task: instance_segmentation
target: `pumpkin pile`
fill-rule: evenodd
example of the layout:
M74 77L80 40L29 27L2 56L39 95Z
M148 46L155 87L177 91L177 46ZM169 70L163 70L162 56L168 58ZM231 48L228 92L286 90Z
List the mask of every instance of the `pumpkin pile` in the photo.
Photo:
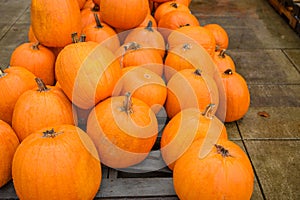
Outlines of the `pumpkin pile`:
M190 0L62 0L31 0L31 23L28 33L28 42L17 47L11 56L10 67L0 71L0 157L2 161L0 167L0 187L12 179L18 196L22 199L46 199L50 196L56 199L93 199L101 186L101 164L114 168L125 168L138 164L147 158L156 141L160 141L162 157L169 168L173 170L174 188L180 199L250 199L253 189L253 171L247 156L238 146L228 139L224 123L239 120L246 114L250 103L250 98L247 84L243 77L236 72L233 59L225 52L230 41L226 32L219 24L202 25L189 8ZM167 120L160 140L158 136L159 130L157 117L159 113L165 113Z

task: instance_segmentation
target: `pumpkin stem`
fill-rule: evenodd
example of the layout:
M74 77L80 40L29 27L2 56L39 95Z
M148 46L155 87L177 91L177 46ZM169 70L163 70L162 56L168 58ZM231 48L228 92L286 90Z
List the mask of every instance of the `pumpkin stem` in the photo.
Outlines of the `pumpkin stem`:
M94 4L94 7L90 10L93 12L99 12L100 10L100 6L98 4Z
M194 75L195 74L199 76L203 75L202 74L202 70L198 68L194 71Z
M53 138L57 136L59 133L55 132L53 128L51 130L47 130L44 132L43 133L43 137L49 138Z
M72 43L78 43L79 41L77 32L75 32L71 34L72 39Z
M1 78L7 75L7 73L5 73L0 67L0 78Z
M85 42L86 40L86 35L84 34L83 33L80 37L79 42Z
M44 92L49 90L49 88L47 88L47 87L44 82L43 82L41 78L35 78L35 80L38 86L38 91L40 92Z
M226 53L226 49L222 49L219 54L218 56L224 58L225 58Z
M123 103L123 107L120 109L125 112L127 113L125 114L129 114L133 113L132 106L131 94L130 92L126 92L125 97L125 101Z
M221 154L223 158L224 156L224 158L227 157L231 157L231 156L228 150L223 147L223 146L216 144L215 143L216 150L217 148L217 153Z
M186 27L186 26L190 26L190 24L183 24L185 25L180 25L179 28Z
M170 7L178 8L178 4L176 2L169 4L172 6Z
M209 119L212 119L214 116L213 112L215 107L215 104L208 104L203 113L202 114L203 116Z
M183 48L184 51L192 49L191 48L191 44L185 43L187 44L184 44L182 48Z
M125 46L124 44L124 49L125 51L132 50L136 50L141 48L141 45L136 42L131 42L127 43Z
M40 41L39 43L39 41L37 42L36 43L32 45L32 49L35 50L39 50Z
M103 25L101 23L97 13L94 13L94 17L96 22L96 28L103 28Z
M153 26L152 28L153 24L151 20L149 20L149 21L146 28L145 29L151 32L153 32Z
M224 74L228 75L232 75L233 73L232 69L226 69L228 70L224 71Z

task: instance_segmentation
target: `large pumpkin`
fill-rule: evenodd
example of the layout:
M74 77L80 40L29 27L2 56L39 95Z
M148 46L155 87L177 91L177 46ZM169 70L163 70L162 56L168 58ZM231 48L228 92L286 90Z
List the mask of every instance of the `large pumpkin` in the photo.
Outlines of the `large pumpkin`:
M15 105L16 102L20 96L22 94L26 91L36 87L35 78L34 74L22 67L10 67L4 70L0 69L0 109L1 110L0 115L0 119L10 124L11 126L13 112Z
M163 16L169 12L176 10L179 11L183 11L189 13L191 12L189 8L186 6L173 1L167 1L169 2L165 2L159 5L157 9L155 10L154 17L158 23L163 17Z
M55 81L54 70L55 60L55 56L53 52L49 49L39 44L39 42L35 43L31 42L29 43L24 43L18 46L12 53L10 60L10 65L13 66L19 66L24 67L30 71L36 76L42 78L46 85L54 85Z
M213 104L209 104L205 110L201 111L196 108L189 108L183 110L177 114L168 122L163 131L161 139L161 150L162 156L165 162L172 171L176 160L188 149L192 142L198 139L203 139L205 138L209 140L227 139L227 134L226 129L224 125L217 117L212 114L213 110L215 109Z
M206 200L229 199L237 200L246 199L250 199L253 191L254 181L254 173L250 162L244 151L237 145L231 141L227 140L220 140L213 147L209 154L205 158L200 158L199 155L202 150L203 140L196 140L190 147L176 162L173 173L174 186L176 193L181 200L196 200L201 199Z
M145 159L152 148L156 140L158 132L158 126L155 114L154 113L147 104L140 100L132 97L128 93L124 96L111 97L99 103L91 112L88 118L87 125L87 132L94 142L96 146L102 163L113 168L125 168L139 163Z
M209 103L215 104L217 109L219 102L219 95L218 88L214 80L209 76L202 72L198 69L185 69L176 73L169 81L167 85L168 90L166 103L165 104L166 111L170 119L183 109L190 108L198 108L203 111Z
M36 78L38 88L26 91L17 100L13 114L12 122L12 126L16 133L20 141L22 141L29 135L33 132L38 130L44 127L57 125L64 124L69 124L74 125L75 123L72 110L72 105L61 89L57 87L46 86L40 78Z
M21 199L41 200L52 199L93 199L99 189L101 181L101 164L95 146L87 134L77 127L70 125L58 125L60 126L46 127L33 133L21 143L16 152L13 160L12 173L14 186L17 196Z
M138 26L138 25L142 23L148 13L149 9L149 7L148 0L101 0L100 9L100 14L103 20L108 24L115 28L123 29L127 30Z
M226 113L225 122L230 122L238 120L242 118L247 112L250 105L250 95L249 91L248 86L245 80L241 75L236 72L234 72L230 69L228 69L222 74L222 78L226 94L226 98L227 108Z
M90 42L79 42L68 45L60 52L57 58L55 67L57 79L60 83L61 87L70 100L77 106L84 109L88 109L92 107L102 100L110 96L111 96L115 84L121 75L121 69L113 53L102 45L98 45L98 43L89 41Z
M14 131L9 124L1 120L0 121L0 158L1 162L0 167L0 188L10 180L12 176L12 162L14 154L19 144L19 141Z
M74 32L81 33L81 20L80 9L78 3L73 0L64 0L63 2L60 0L31 0L31 23L34 34L40 43L46 46L55 47L63 47L72 42L70 35Z
M218 50L227 49L229 44L229 38L227 33L223 27L221 25L217 24L207 24L203 26L212 32L215 38L216 42L216 50Z

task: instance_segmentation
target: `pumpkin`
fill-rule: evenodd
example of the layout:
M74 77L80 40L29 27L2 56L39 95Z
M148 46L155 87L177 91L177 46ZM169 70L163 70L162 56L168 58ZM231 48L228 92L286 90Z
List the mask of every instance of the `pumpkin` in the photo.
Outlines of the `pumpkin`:
M86 0L77 0L79 7L81 10L83 8L86 2Z
M1 162L0 167L0 188L8 182L12 177L12 163L14 154L19 144L19 141L14 131L9 124L8 124L2 120L0 120L0 158Z
M39 44L39 42L35 43L29 42L31 43L24 43L18 46L12 53L10 60L10 65L13 66L20 66L25 68L32 72L35 76L42 78L46 85L54 85L55 79L54 73L55 57L54 53L51 50L44 46Z
M137 66L135 67L127 67L122 69L123 74L118 82L115 87L114 94L112 95L117 96L124 95L128 92L130 92L132 97L137 98L145 102L155 112L153 113L158 113L162 108L165 102L167 95L167 89L163 79L155 73L141 66Z
M100 7L96 4L95 3L94 7L90 8L88 8L81 10L81 28L83 29L90 24L93 24L95 21L95 16L94 18L95 13L98 17L99 18L101 18L100 14L99 10L100 12Z
M176 2L183 5L187 6L187 7L191 4L192 0L175 0L175 2Z
M123 45L119 48L115 54L117 55L121 67L136 66L142 65L148 69L156 73L160 76L162 76L163 72L163 60L160 53L155 49L151 48L147 48L147 45L143 45L143 44L135 42L130 42Z
M174 75L172 77L167 84L168 91L165 106L168 117L171 118L179 112L184 109L189 108L198 108L203 111L207 105L211 103L216 105L216 109L219 103L219 99L218 88L213 78L212 78L204 73L202 73L200 69L185 69L178 72Z
M172 11L178 10L176 11L181 11L189 13L191 12L189 8L186 6L173 1L168 1L159 5L157 9L155 10L154 17L158 23L159 22L161 18L162 19L164 15Z
M250 104L250 95L249 90L247 84L245 80L241 75L236 72L234 72L230 69L227 69L222 75L222 79L226 94L226 100L227 106L226 113L225 122L230 122L238 120L242 118L247 112L249 108Z
M22 94L26 91L36 87L35 78L34 74L22 67L18 67L14 66L16 67L11 67L7 68L4 70L0 69L0 89L1 87L0 94L0 120L2 120L6 122L11 125L13 112L15 105L16 102L21 95Z
M100 5L101 0L92 0L94 3Z
M109 49L113 52L115 52L120 46L120 42L118 37L117 34L114 29L113 29L108 25L104 23L101 23L101 22L97 14L95 12L94 14L94 22L86 26L82 31L83 35L84 33L86 37L86 41L93 41L99 43L105 47Z
M89 42L77 42L74 35L74 43L67 46L61 51L56 60L55 70L57 79L60 83L61 87L70 100L77 106L83 109L88 109L92 107L102 100L110 96L111 96L114 86L121 75L121 70L118 61L111 51L95 42L87 41Z
M203 157L203 158L199 156L202 150L204 140L196 140L189 148L176 162L173 173L173 180L175 192L181 200L195 200L202 199L206 200L223 199L234 199L238 200L243 199L250 199L253 191L254 181L254 173L250 162L244 151L236 144L228 140L219 140L216 144L212 144L212 149L207 156Z
M229 44L229 38L227 33L223 27L221 25L217 24L207 24L203 26L203 27L211 31L213 34L215 38L216 42L216 50L218 50L227 49Z
M106 23L115 28L123 29L127 30L136 27L143 22L143 21L148 13L149 9L149 7L148 0L101 0L100 9L100 14L105 23Z
M101 164L95 146L87 134L77 127L70 125L60 125L54 126L46 127L33 133L20 144L15 154L12 165L13 184L17 195L20 199L37 199L41 200L52 199L93 199L99 189L101 181Z
M29 90L23 93L18 99L15 105L12 120L12 126L16 133L20 141L22 141L29 135L33 132L38 130L44 127L57 125L64 124L69 124L73 125L76 123L73 116L72 107L71 103L60 88L56 87L46 86L40 78L35 78L38 88Z
M124 42L125 44L130 42L134 42L143 44L144 46L144 48L150 48L154 49L158 51L163 58L165 54L165 42L163 36L160 34L161 33L154 28L153 29L153 25L152 21L148 21L148 23L146 27L144 28L136 28L130 31L127 36Z
M96 3L95 4L93 0L87 0L84 5L82 9L82 10L88 8L92 8L96 5L94 4L100 5Z
M180 44L191 43L195 43L195 42L202 46L208 53L212 58L214 56L216 43L214 36L211 31L201 26L192 26L188 25L190 26L184 26L178 29L173 31L169 34L168 39L169 48L171 49L176 46Z
M111 97L99 103L91 112L88 118L87 125L87 132L95 144L98 151L101 162L107 166L114 168L125 168L139 163L146 158L153 146L156 140L158 131L158 126L155 114L146 103L138 99L131 97L129 93L124 96Z
M72 42L70 35L74 32L81 33L81 19L79 5L72 0L64 0L63 4L60 0L33 0L31 3L31 21L33 32L36 37L40 43L46 46L55 47L63 47Z
M138 27L147 27L149 23L150 20L152 24L152 27L156 29L157 27L157 23L153 16L151 14L147 14L147 15L143 21Z
M213 77L215 69L216 68L206 51L203 47L196 43L189 43L180 44L170 49L169 48L164 64L165 64L164 71L164 75L167 81L169 81L172 76L178 71L185 69L196 69L198 68L210 76Z
M32 25L29 26L28 35L28 41L31 42L38 42L38 41L34 34L32 29Z
M180 112L173 117L167 124L164 129L162 133L161 142L161 151L162 157L165 162L172 171L177 159L188 149L192 142L198 139L211 138L216 140L221 139L227 139L227 134L226 129L223 123L215 116L212 113L215 108L213 104L209 104L203 112L196 108L191 108L185 109Z
M230 70L235 71L235 64L232 58L227 54L225 49L223 49L220 51L215 52L215 54L213 58L213 60L220 72L221 73L222 73L228 69L232 69Z

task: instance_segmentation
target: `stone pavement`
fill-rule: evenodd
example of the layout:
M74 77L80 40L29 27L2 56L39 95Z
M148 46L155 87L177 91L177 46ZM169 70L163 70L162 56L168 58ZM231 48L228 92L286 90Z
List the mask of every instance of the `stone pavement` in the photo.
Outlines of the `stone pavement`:
M285 19L278 15L266 0L193 0L190 7L202 26L208 23L217 23L223 26L228 33L230 39L228 53L235 62L237 71L244 76L249 86L251 97L250 109L244 118L236 122L226 124L230 138L244 148L252 163L256 176L254 193L251 199L276 199L280 200L289 199L296 200L300 199L300 93L300 37L289 26ZM30 22L30 0L0 0L0 67L8 66L11 52L20 44L27 41L27 34ZM257 115L259 111L266 111L270 115L269 119Z

